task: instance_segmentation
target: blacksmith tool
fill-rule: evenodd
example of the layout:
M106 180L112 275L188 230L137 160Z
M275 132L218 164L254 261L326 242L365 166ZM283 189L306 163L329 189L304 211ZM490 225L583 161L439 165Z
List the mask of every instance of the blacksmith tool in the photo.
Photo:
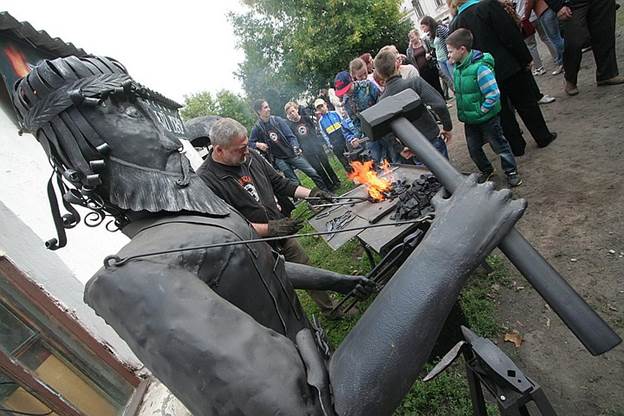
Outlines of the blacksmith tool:
M419 229L404 238L402 242L394 246L379 262L379 263L365 276L376 284L376 289L380 290L392 276L391 272L402 263L422 239L425 233ZM353 308L359 301L355 296L355 289L353 289L332 309L331 313L335 314L342 309L341 313L345 314ZM423 222L431 217L429 216L418 219Z
M368 197L353 196L349 197L345 196L339 196L335 197L332 197L333 200L361 200L365 201L368 200ZM307 197L302 199L306 200L320 200L323 198L319 197Z
M323 204L313 205L314 208L325 208L341 206L359 204L357 203L367 202L366 198L363 200L356 200L348 202L344 202L332 203Z
M346 211L344 214L331 220L327 222L326 226L328 232L333 232L341 230L356 217L351 211ZM332 239L335 235L335 233L330 235L327 239L328 241Z
M339 230L320 232L303 233L284 236L270 237L242 240L229 241L205 245L188 247L157 251L147 252L133 255L126 257L122 257L115 255L106 256L103 262L106 268L122 266L124 264L135 259L174 253L223 247L239 245L244 245L256 243L263 243L282 240L288 238L297 238L330 235L338 233L365 230L375 228L409 225L421 223L430 217L421 219L410 220L392 223L378 224L345 228Z
M587 349L595 356L610 350L623 341L608 325L580 296L566 281L514 227L501 242L499 248L525 277ZM452 193L464 180L461 174L442 156L410 121L418 118L422 112L423 105L417 93L410 88L383 100L359 114L363 131L369 137L380 139L386 134L393 132L434 174L440 181L448 192Z
M506 416L529 415L528 403L532 401L541 416L556 416L556 412L547 398L542 388L533 380L524 374L504 352L489 340L478 336L468 328L461 326L462 331L465 341L461 341L452 348L427 375L422 381L428 382L440 374L452 364L460 354L464 355L474 415L479 416L488 416L483 387L487 389L495 400L501 415Z

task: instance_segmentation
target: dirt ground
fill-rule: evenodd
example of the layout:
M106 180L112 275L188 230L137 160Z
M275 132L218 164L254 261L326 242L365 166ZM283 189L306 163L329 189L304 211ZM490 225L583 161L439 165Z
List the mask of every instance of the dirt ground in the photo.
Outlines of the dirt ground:
M528 209L518 225L519 230L624 339L624 85L597 88L595 81L595 65L591 51L584 54L578 85L581 94L569 98L562 90L563 76L550 76L554 64L544 47L540 52L548 73L536 78L543 93L556 96L556 102L541 107L550 129L559 135L556 141L545 149L538 149L525 128L525 138L528 143L526 154L518 159L519 170L524 182L513 194L528 199ZM593 357L581 344L509 262L512 284L499 290L499 320L506 328L519 331L525 340L519 349L501 339L497 340L526 373L541 384L559 415L606 416L624 415L624 344L601 356ZM462 126L460 122L455 127L456 135L450 149L453 164L464 171L475 171L466 149ZM624 25L619 24L616 43L620 73L624 73ZM502 185L505 177L499 172L497 182ZM493 153L489 152L490 160L495 161ZM495 168L501 172L498 161Z

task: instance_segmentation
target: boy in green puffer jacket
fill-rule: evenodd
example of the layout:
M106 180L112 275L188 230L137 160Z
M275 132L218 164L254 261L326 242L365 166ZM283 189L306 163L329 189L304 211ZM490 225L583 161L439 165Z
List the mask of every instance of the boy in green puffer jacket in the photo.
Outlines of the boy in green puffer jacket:
M506 175L509 186L514 187L520 185L522 181L517 172L517 165L509 144L504 136L500 121L499 113L501 109L500 94L494 72L494 58L488 53L483 53L477 50L472 50L473 37L471 32L466 29L458 29L449 35L446 41L450 61L455 63L454 80L458 119L464 123L466 140L470 156L481 172L479 179L480 183L485 182L493 175L494 169L483 150L483 143L488 142L495 153L500 157L502 169Z

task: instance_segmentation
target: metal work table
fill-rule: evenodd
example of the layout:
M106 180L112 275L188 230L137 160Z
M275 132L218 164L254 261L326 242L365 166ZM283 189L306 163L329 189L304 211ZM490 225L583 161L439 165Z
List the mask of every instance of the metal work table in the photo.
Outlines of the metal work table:
M349 228L363 226L370 224L390 224L396 221L389 218L394 211L394 207L399 198L374 203L367 202L338 206L321 212L312 217L309 221L310 225L317 231L327 231L327 224L330 220L341 217L349 210L354 217L344 228ZM369 247L377 253L384 253L404 236L418 226L418 224L407 224L398 226L391 226L366 230L359 230L323 236L328 245L335 250L339 248L352 238L357 237L363 244L365 248ZM408 165L392 166L390 173L378 175L383 178L392 175L394 180L406 180L409 184L421 176L431 174L428 170ZM368 195L365 185L361 185L343 195L343 197L364 197Z

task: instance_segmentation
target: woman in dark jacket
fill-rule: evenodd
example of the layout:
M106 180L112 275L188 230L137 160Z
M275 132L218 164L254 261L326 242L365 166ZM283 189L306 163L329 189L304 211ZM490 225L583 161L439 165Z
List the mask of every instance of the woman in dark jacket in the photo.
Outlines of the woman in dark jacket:
M418 69L420 77L422 78L444 97L444 93L440 84L439 74L435 57L435 51L432 45L426 42L421 39L418 30L413 29L408 33L409 43L406 53L408 62Z
M510 144L515 156L523 155L526 144L514 115L513 108L517 111L539 147L546 147L556 138L556 134L549 131L539 106L532 82L530 68L532 58L520 32L516 27L514 20L505 10L498 0L452 0L452 6L457 12L450 26L450 33L461 27L470 30L474 38L473 48L492 54L495 60L495 72L501 95L501 120L505 136Z

